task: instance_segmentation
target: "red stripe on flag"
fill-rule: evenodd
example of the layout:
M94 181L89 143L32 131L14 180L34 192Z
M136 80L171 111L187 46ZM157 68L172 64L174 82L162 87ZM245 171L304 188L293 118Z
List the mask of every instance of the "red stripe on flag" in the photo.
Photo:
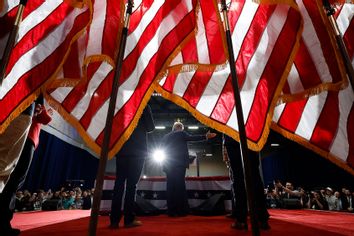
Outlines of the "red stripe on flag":
M66 4L62 3L58 8L45 18L42 22L38 22L36 26L31 29L14 47L12 50L10 59L9 59L6 71L7 75L11 70L14 65L22 55L23 55L40 43L40 41L46 38L50 32L60 25L67 16L66 14L70 14L70 12L74 9Z
M212 48L216 46L217 45L223 45L221 34L217 33L216 34L213 32L217 32L220 30L216 29L212 30L213 28L217 28L220 26L215 22L218 22L217 15L218 14L215 14L216 9L215 8L210 6L210 1L200 1L201 9L202 7L204 27L209 30L206 30L207 46L211 65L212 64L214 64L219 63L225 61L225 57L224 50L223 48L219 48L216 50Z
M77 41L72 44L70 52L68 58L67 56L67 61L70 61L70 63L64 63L63 68L64 77L67 78L79 78L81 77L80 68L79 56L78 54L79 52L78 43Z
M324 150L329 150L330 146L332 143L338 128L339 112L338 103L339 105L338 96L338 92L328 92L325 104L322 110L312 134L310 142L314 143L318 146Z
M244 6L246 2L247 1L231 1L231 6L228 14L230 26L230 31L233 32L234 32L234 29L238 21L242 11L243 11Z
M259 42L264 32L265 27L266 27L269 20L275 9L275 5L260 5L258 8L256 13L249 28L247 33L247 37L245 37L241 47L235 64L238 78L238 82L241 90L244 82L247 71L248 66L260 42Z
M140 6L136 6L137 9L134 11L131 17L128 31L130 32L128 33L134 32L139 24L141 23L141 19L145 13L146 11L146 9L150 9L151 6L154 2L154 0L145 0L143 1L142 1Z
M183 61L186 62L191 61L189 62L194 62L198 61L198 53L196 49L197 49L197 45L196 40L197 39L193 38L185 45L182 51L182 53Z
M106 1L107 6L106 11L106 17L104 27L104 32L102 42L102 54L108 55L112 58L115 58L116 49L118 46L118 34L111 33L114 32L118 32L119 27L121 22L120 18L122 17L120 15L121 11L119 1ZM92 35L93 38L96 35Z
M306 105L308 100L304 98L304 100L288 103L286 105L284 109L278 122L278 125L289 131L294 133L295 132L300 121L301 117Z
M160 8L155 16L146 28L141 36L141 37L134 49L124 61L124 65L121 72L120 83L123 83L130 75L136 67L138 60L135 58L139 58L141 53L149 42L150 42L159 26L162 20L174 9L177 13L184 10L180 9L176 9L176 7L181 1L169 1L170 4L166 4L161 7ZM132 16L133 19L136 16Z
M230 115L235 106L233 88L230 77L229 77L226 82L224 87L220 95L216 105L210 117L224 124L226 124L230 117Z
M83 98L87 91L87 87L89 83L92 78L92 76L97 70L101 63L99 62L95 62L97 63L91 63L88 68L87 70L88 78L87 76L87 81L84 81L80 83L72 89L70 93L67 95L62 103L62 105L68 113L71 113L72 111L76 106L79 101Z
M350 23L345 33L344 34L343 39L345 43L349 56L353 59L354 51L354 45L353 41L354 37L354 19L351 19Z
M80 14L75 20L73 28L65 38L58 48L42 62L26 73L22 75L18 81L8 93L4 97L0 102L7 105L2 106L2 111L0 114L0 119L1 123L5 121L6 118L16 110L18 105L22 103L25 99L44 84L54 72L58 66L58 62L60 62L67 51L69 47L73 37L84 27L89 20L90 14L87 10L86 12Z
M197 105L211 77L212 73L213 72L196 72L193 77L188 86L183 96L183 99L187 101L191 106L195 108Z
M284 72L274 68L274 64L282 68L286 68L288 60L291 56L292 51L288 49L295 48L297 31L292 30L301 28L300 22L301 22L298 14L294 9L290 8L285 24L275 43L272 53L263 72L261 79L257 87L253 104L246 122L246 131L248 138L257 143L264 129L266 120L265 117L266 117L278 85L279 84Z
M349 152L347 160L348 164L353 168L354 168L354 104L352 104L350 112L348 119L347 126L347 130L349 146Z
M191 18L194 18L194 12L192 11L173 29L169 33L162 41L159 47L159 51L152 57L144 71L139 80L138 86L133 95L129 100L123 107L115 116L113 122L115 124L120 124L112 126L112 133L113 134L110 144L111 149L117 141L122 137L116 134L121 134L125 131L132 121L136 114L136 111L139 106L142 99L153 81L153 77L151 75L161 70L166 60L181 41L181 39L185 38L193 29L195 24L191 24ZM103 130L95 141L100 145L101 145L103 141Z
M307 9L313 25L315 29L317 35L321 43L322 51L325 59L329 68L332 78L333 82L337 82L342 80L340 76L336 76L341 74L338 63L336 54L335 53L335 49L333 50L328 50L328 45L332 45L332 43L330 39L330 34L332 34L332 32L328 30L326 26L323 22L320 12L321 10L323 13L323 9L318 9L316 1L303 1L303 3ZM317 58L313 58L314 61ZM321 71L317 72L321 74Z
M322 82L315 65L313 60L302 38L300 42L299 52L301 52L302 53L297 53L294 62L296 67L302 84L304 88L308 88L313 87L321 83ZM307 79L310 78L312 79Z

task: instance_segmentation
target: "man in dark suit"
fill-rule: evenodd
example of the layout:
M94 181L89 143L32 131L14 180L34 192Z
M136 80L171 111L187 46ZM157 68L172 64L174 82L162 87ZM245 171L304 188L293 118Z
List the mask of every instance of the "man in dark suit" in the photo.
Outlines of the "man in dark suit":
M124 190L125 188L124 209L124 223L125 227L134 227L142 225L142 223L135 219L134 209L134 205L136 194L136 186L140 178L141 173L147 153L147 133L153 131L155 127L152 116L151 108L147 105L139 121L137 126L128 141L124 145L116 156L116 178L113 193L111 210L110 221L110 228L114 229L119 227L119 222L122 217L121 207Z
M244 179L244 174L242 162L242 158L240 150L240 144L236 141L224 134L223 143L227 152L229 158L232 186L233 199L235 206L234 212L236 220L232 225L233 228L242 230L243 229L248 230L247 221L247 214L248 212L246 191ZM264 186L260 176L259 169L259 158L258 153L248 150L248 157L251 163L252 187L254 192L255 208L256 219L257 219L260 228L265 230L270 229L268 222L269 214L266 208L266 203L264 195Z
M167 199L168 215L172 217L177 216L182 216L187 215L189 209L188 204L188 200L185 182L185 177L186 169L189 165L189 156L187 142L190 141L203 141L207 140L216 136L217 134L208 132L204 135L191 135L184 131L184 127L182 123L176 121L173 126L172 131L164 136L162 141L162 145L165 150L167 157L163 164L163 170L166 174L167 194Z

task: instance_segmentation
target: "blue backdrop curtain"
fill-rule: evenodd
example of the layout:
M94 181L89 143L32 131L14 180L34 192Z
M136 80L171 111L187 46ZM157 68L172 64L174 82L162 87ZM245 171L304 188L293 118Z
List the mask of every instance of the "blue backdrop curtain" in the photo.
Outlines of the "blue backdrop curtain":
M85 180L83 189L89 189L93 187L97 172L99 160L92 155L87 151L67 143L56 137L44 131L41 131L39 145L35 152L23 189L27 189L33 191L40 189L49 190L47 189L58 190L66 184L67 180Z

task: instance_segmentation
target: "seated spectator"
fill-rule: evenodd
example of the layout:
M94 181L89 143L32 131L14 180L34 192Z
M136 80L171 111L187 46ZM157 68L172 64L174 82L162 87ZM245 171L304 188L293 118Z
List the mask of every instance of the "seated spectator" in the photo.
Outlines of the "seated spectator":
M59 191L55 191L52 197L50 198L54 200L55 199L61 199L61 192Z
M73 208L76 209L82 209L83 199L82 201L81 193L77 193L74 201Z
M266 189L266 200L267 208L278 208L280 207L280 203L276 193L275 189Z
M336 209L334 210L338 211L341 211L342 209L342 200L340 192L336 191L334 194L334 195L336 199L335 198L336 204Z
M22 211L22 207L23 209L21 201L23 197L24 196L22 191L17 191L15 197L15 211Z
M328 187L325 189L324 196L324 197L327 202L328 206L328 210L336 210L337 207L336 204L337 203L336 198L333 193L335 192L331 189L333 188Z
M91 204L92 204L91 200L91 196L89 195L88 191L84 191L82 197L83 202L82 205L82 209L87 210L87 209L91 209Z
M351 193L350 190L346 189L344 191L344 195L342 199L342 206L344 211L353 212L353 207L354 201L353 203L354 198Z
M312 192L311 191L311 195L308 204L308 208L316 210L328 210L328 206L326 201L325 200L322 196L320 192L316 191Z
M288 209L293 208L302 208L303 204L301 200L302 196L306 194L305 193L301 187L301 191L297 190L294 190L292 183L288 182L286 182L285 186L282 185L280 181L275 181L275 186L276 192L280 201L281 207Z
M22 210L27 211L32 211L34 209L33 204L33 197L31 193L27 190L24 190L23 195L24 193L24 195L21 200Z
M69 193L66 192L62 192L62 205L63 209L71 209L74 203L74 198L71 197Z

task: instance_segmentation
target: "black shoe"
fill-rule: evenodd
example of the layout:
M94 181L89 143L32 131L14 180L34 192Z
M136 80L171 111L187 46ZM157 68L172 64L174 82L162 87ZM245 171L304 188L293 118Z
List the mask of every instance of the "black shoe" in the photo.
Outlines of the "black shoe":
M20 235L21 231L19 229L13 228L9 228L5 229L1 229L0 231L0 235L3 236L16 236Z
M265 230L270 230L271 227L270 226L267 221L263 222L260 222L259 225L260 229Z
M231 213L224 216L227 218L234 219L237 217Z
M240 230L248 230L248 226L247 223L246 223L235 221L231 226L232 228Z
M112 223L107 227L110 229L118 229L119 228L119 224L117 223Z
M137 220L135 220L130 223L125 223L124 227L126 228L130 228L135 227L142 226L142 222Z

